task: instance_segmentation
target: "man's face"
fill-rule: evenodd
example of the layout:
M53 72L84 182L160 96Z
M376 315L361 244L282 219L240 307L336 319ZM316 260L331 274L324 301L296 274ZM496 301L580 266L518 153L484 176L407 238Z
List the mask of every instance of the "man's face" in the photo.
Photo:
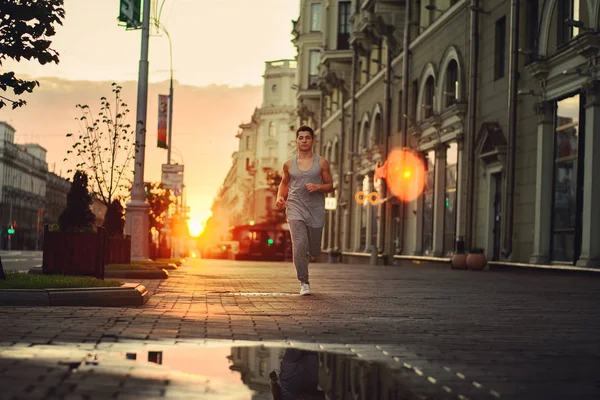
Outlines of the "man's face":
M296 141L297 142L297 146L299 150L307 151L311 149L312 149L313 143L313 138L310 132L299 131Z

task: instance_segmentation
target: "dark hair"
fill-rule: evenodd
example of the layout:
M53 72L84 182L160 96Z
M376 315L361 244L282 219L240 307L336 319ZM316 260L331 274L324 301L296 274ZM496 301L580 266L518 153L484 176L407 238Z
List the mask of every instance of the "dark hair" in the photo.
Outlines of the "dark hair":
M296 132L296 138L297 138L300 132L309 132L311 135L312 139L314 139L314 133L313 129L308 126L304 125L303 125L299 127Z

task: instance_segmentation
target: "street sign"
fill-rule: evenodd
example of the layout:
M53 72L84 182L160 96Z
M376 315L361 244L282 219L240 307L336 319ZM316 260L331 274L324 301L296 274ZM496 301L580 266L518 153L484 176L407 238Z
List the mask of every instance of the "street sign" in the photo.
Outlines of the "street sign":
M161 178L161 182L164 184L178 184L183 183L183 174L175 173L168 173L163 172Z
M141 25L141 0L120 0L120 9L118 21L125 23L127 29L138 29Z
M179 196L185 185L182 183L163 183L163 188L167 189L174 190L176 196Z
M184 165L174 164L162 164L162 172L165 173L183 173L184 171Z
M336 210L337 206L337 198L335 197L326 197L325 200L325 210Z

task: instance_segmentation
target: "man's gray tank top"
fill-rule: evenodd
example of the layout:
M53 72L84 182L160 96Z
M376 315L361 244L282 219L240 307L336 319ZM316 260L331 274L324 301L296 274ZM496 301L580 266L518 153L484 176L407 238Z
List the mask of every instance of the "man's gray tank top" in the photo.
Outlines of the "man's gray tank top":
M286 207L287 220L303 220L309 227L322 228L324 224L325 212L325 194L319 191L313 192L309 192L305 185L308 183L322 184L319 160L319 156L315 154L313 163L311 167L308 171L301 171L297 165L297 157L293 156L291 167L289 171L290 178L288 195Z

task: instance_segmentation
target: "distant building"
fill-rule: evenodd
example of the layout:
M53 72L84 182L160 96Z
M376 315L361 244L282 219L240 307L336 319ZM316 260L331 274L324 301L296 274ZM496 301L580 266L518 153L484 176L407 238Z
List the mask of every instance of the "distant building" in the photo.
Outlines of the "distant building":
M15 129L5 122L0 122L0 248L5 249L38 249L40 238L40 219L45 202L48 167L46 161L46 149L37 144L14 144ZM14 233L9 235L9 229L14 229Z
M232 154L232 165L214 202L212 209L213 213L212 228L222 231L228 226L246 224L252 221L258 223L272 221L275 217L276 185L269 184L269 175L281 172L283 163L295 153L296 90L296 61L290 60L266 61L263 91L263 100L260 108L256 108L249 122L240 124L236 137L239 141L238 150Z

